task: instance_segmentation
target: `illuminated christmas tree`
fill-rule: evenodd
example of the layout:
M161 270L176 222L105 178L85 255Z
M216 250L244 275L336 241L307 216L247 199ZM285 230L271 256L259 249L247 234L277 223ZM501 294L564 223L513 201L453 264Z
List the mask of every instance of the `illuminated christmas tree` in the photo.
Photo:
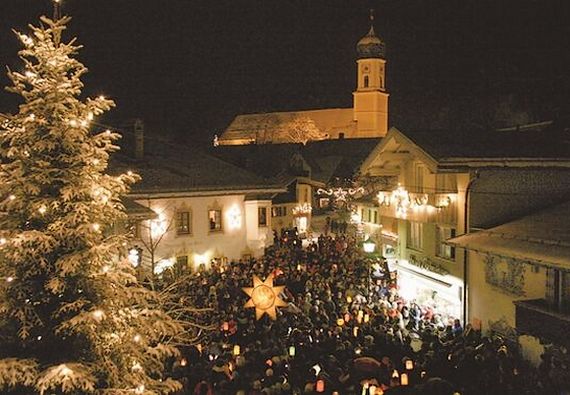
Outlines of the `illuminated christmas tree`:
M42 17L40 27L30 27L31 35L16 33L24 47L19 53L24 71L8 71L12 84L7 89L23 98L17 114L0 114L0 392L23 394L65 393L84 394L100 390L112 394L148 394L173 392L181 387L179 383L164 376L164 360L178 355L178 350L167 343L182 328L158 307L158 295L138 284L133 271L126 259L127 236L119 228L126 215L120 200L137 177L131 172L116 177L106 173L109 156L117 148L113 143L119 136L111 131L91 131L94 119L113 106L113 102L103 97L81 99L82 77L87 70L74 56L79 48L74 42L64 43L61 37L69 18L54 20Z

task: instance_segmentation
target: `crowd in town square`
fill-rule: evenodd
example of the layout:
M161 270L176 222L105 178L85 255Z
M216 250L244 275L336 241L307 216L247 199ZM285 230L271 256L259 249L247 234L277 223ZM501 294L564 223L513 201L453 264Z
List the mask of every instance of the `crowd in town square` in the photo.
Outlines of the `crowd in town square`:
M276 235L275 241L262 258L228 263L215 263L192 274L183 291L202 308L211 308L206 318L215 324L215 330L203 332L201 340L195 346L182 348L183 356L174 366L174 373L185 385L184 394L425 394L562 394L568 385L559 374L560 365L547 358L537 371L525 363L518 353L517 347L499 336L483 336L469 325L464 328L458 318L440 316L435 305L423 306L412 300L403 300L398 294L397 277L387 271L380 259L362 255L362 246L350 235L322 236L310 243L303 243L294 230ZM251 287L254 274L264 279L272 275L275 286L286 286L280 296L288 305L279 309L275 321L266 315L257 320L253 309L243 308L249 297L242 291L242 287ZM374 259L369 267L367 259Z

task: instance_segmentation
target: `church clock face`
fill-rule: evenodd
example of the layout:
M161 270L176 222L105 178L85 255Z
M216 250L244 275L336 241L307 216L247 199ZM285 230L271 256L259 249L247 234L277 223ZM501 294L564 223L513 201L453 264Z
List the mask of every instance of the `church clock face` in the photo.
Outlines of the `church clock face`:
M364 73L368 73L370 71L370 67L367 65L363 65L362 69Z

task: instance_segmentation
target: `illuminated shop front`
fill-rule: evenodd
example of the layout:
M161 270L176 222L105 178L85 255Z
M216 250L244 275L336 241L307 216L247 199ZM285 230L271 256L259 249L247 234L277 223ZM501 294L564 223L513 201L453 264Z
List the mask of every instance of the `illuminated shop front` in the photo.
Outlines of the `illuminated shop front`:
M425 257L418 257L415 255L410 255L410 260L402 259L396 261L395 265L398 275L399 294L406 300L415 300L419 305L433 308L434 312L441 314L445 324L447 318L461 318L462 304L462 284L461 280L449 274L445 268L437 263Z
M308 203L300 204L293 208L292 212L294 219L294 225L297 229L300 234L305 234L308 229L310 221L309 221L312 211L312 206Z

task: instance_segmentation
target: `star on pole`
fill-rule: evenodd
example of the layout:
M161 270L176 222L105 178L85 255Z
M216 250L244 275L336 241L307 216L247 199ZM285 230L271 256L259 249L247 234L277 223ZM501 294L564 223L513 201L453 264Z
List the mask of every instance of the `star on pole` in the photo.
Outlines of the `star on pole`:
M258 277L254 275L253 278L253 288L245 287L241 289L250 297L244 306L246 308L255 308L256 312L256 320L259 320L266 313L271 319L276 320L276 308L289 305L278 296L285 288L285 286L273 286L273 275L269 275L264 282Z

